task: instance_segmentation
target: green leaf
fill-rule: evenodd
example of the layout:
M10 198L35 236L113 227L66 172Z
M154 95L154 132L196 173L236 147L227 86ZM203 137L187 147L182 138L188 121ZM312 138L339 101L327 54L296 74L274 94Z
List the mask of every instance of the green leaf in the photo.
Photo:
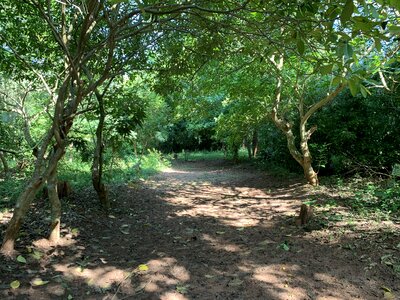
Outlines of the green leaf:
M354 26L354 31L358 32L360 29L363 32L367 32L367 33L371 31L375 25L373 22L368 22L370 21L361 20L363 21L357 21Z
M326 75L331 73L334 65L332 64L328 65L325 65L321 66L319 70L321 75Z
M390 25L389 28L389 32L395 34L400 33L400 26L392 25Z
M379 51L383 50L382 49L382 46L381 41L377 38L374 39L375 43L375 48Z
M113 5L121 3L128 2L128 0L109 0L110 4Z
M280 244L276 247L279 248L280 248L284 250L285 251L289 251L290 249L289 244L288 246L287 242L284 242Z
M350 20L351 17L354 11L355 7L353 1L354 0L347 0L344 7L342 12L340 18L342 24Z
M337 77L333 78L332 83L333 86L335 86L341 83L342 83L343 79L343 77L339 76L335 76Z
M10 284L10 287L13 289L18 289L20 286L20 282L18 280L14 280L16 281L12 281Z
M353 50L352 46L347 43L346 43L344 47L344 54L346 58L351 58L353 55Z
M352 79L351 78L348 82L350 90L351 93L354 98L357 94L359 90L359 86L360 86L356 80Z
M26 259L22 256L20 254L16 259L18 262L23 263L27 263Z
M360 89L361 93L365 99L368 95L372 94L371 93L366 87L361 84L360 85Z
M299 55L303 55L305 51L305 45L302 39L298 39L297 42L297 46L298 52L301 54Z
M389 0L389 5L393 7L399 11L400 11L400 1L396 0Z

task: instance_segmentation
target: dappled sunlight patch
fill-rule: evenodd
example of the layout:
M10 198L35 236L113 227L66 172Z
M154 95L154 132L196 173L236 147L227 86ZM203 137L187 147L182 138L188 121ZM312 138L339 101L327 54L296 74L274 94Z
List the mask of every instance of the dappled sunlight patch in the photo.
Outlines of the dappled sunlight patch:
M124 281L124 278L126 278L127 274L125 271L112 266L101 267L92 269L86 268L82 268L76 265L72 266L63 264L54 264L54 270L60 272L67 278L72 280L77 279L83 279L88 285L93 286L97 286L103 288L109 288L113 284L117 284Z
M182 208L174 213L176 217L185 217L189 216L193 218L206 217L210 217L218 219L223 224L235 227L243 227L258 226L262 221L271 220L275 215L275 213L292 216L296 214L297 206L299 207L299 200L284 200L286 201L275 200L260 190L251 188L225 188L212 186L207 188L201 187L194 189L185 189L178 194L171 193L164 199L169 203Z
M201 238L201 239L205 241L213 248L217 250L222 250L228 252L233 252L231 253L239 252L243 251L240 246L230 243L225 242L221 239L215 238L207 234L203 234ZM225 233L221 232L217 232L217 234L219 234L223 235Z
M40 239L33 242L33 244L37 249L41 250L46 251L50 249L55 246L64 247L70 247L76 245L76 240L68 237L60 237L57 242L51 242L47 239Z
M177 292L166 292L160 296L160 300L188 300L189 298Z
M136 271L135 276L132 280L132 284L136 286L135 281L139 280L139 285L135 290L141 290L148 293L153 293L162 294L159 299L187 299L185 298L173 298L174 295L181 295L177 289L183 285L190 280L190 272L183 266L179 265L176 259L171 257L162 257L162 258L150 260L145 264L149 268L145 271Z
M5 224L9 223L10 219L11 221L12 216L12 212L9 211L3 212L0 211L0 224L4 225Z
M167 168L163 170L162 173L173 174L171 175L176 174L189 174L195 172L193 171L180 170L172 168Z
M295 274L300 270L300 267L296 265L279 265L271 265L260 267L255 267L253 275L253 279L260 281L268 285L268 289L271 289L276 296L277 299L307 299L309 298L306 290L304 289L303 284Z

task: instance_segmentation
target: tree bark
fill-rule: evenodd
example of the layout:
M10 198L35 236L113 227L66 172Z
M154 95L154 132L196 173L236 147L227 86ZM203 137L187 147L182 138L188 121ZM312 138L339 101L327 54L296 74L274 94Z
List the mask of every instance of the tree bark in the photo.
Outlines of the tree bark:
M102 208L106 210L110 209L110 203L107 189L103 181L103 169L104 161L103 157L104 151L104 145L103 134L105 117L104 100L104 93L102 94L96 91L95 94L98 101L99 107L99 122L96 131L96 145L93 159L92 168L92 183L95 190L98 196Z
M258 147L258 131L256 128L253 132L252 141L252 157L255 158L257 157Z
M300 135L301 139L300 143L300 147L302 155L302 163L301 163L304 173L305 176L307 180L311 185L315 186L319 184L317 173L314 170L312 166L312 158L308 145L308 141L310 138L312 133L316 130L316 126L312 127L308 132L306 129L305 123L302 123L300 127Z
M59 240L60 236L60 232L61 210L61 203L58 195L57 184L57 165L49 176L47 182L47 186L48 196L51 206L51 221L49 239L50 242L55 243Z
M56 146L55 147L47 160L47 165L45 168L43 165L42 159L44 155L44 151L40 151L41 156L38 157L37 160L34 173L26 188L19 197L16 204L13 215L9 223L5 233L1 250L2 254L11 255L14 251L14 245L20 228L28 210L35 196L38 191L48 179L57 166L58 161L60 160L64 153L63 149ZM47 143L46 148L47 148L49 141L49 134L43 143Z
M9 173L9 169L7 161L3 153L3 152L0 151L0 160L3 166L3 168L4 176L7 177Z
M236 165L239 161L239 146L234 145L232 148L233 156L233 161Z
M253 158L252 146L250 142L248 137L246 137L244 141L244 143L248 153L248 158L251 159Z
M8 255L12 255L14 251L14 244L19 230L22 224L24 218L28 210L33 199L37 192L43 184L43 179L37 176L32 178L30 182L24 191L19 197L16 204L14 211L13 216L9 223L6 231L4 236L3 243L1 249L1 253Z

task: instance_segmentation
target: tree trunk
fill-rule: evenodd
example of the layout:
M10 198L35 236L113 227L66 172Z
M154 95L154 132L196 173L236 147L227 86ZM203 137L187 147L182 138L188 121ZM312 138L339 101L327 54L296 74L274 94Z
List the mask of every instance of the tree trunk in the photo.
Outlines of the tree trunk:
M1 250L2 254L11 255L14 251L14 245L15 241L24 218L37 192L43 184L43 179L37 175L36 177L32 178L30 182L24 191L19 197L16 204L14 211L13 216L8 225L7 229L5 233Z
M0 251L7 255L11 255L14 251L14 246L19 230L26 215L35 196L38 191L56 169L58 163L64 154L65 142L65 138L69 131L73 123L72 119L63 120L63 104L68 94L67 87L70 81L66 79L58 92L52 127L48 131L46 135L43 139L40 147L37 152L36 160L33 174L28 184L25 189L20 195L15 206L14 212L5 233L2 246ZM48 153L49 147L55 137L56 143L51 148L50 154ZM71 107L71 114L76 112L77 104Z
M48 179L55 170L58 162L64 154L64 150L56 146L55 147L47 159L47 165L45 168L42 159L44 156L44 150L40 151L40 154L37 159L34 173L26 188L19 197L15 206L14 212L5 233L1 250L2 253L9 255L14 252L14 244L23 221L37 192ZM46 149L49 143L51 135L48 135L44 142Z
M252 143L252 154L253 158L256 158L257 157L258 147L258 131L256 128L253 132Z
M246 147L248 154L248 158L251 159L253 158L252 153L252 147L248 138L247 137L244 141L244 143Z
M110 209L110 203L106 186L103 182L103 172L104 158L103 160L104 147L103 134L105 117L104 100L104 93L102 94L96 91L95 94L99 104L99 122L96 131L96 146L93 159L92 170L92 182L93 186L97 193L102 208L106 210Z
M233 161L236 165L239 161L239 146L234 145L232 150L233 152Z
M3 152L0 151L0 160L3 166L3 168L4 176L7 177L9 173L9 169L7 161L3 153Z
M312 166L312 158L308 145L308 141L310 138L312 134L316 129L318 127L314 126L309 130L306 130L306 124L307 123L303 122L300 125L300 135L301 139L300 143L300 147L302 155L302 163L301 163L304 173L305 176L307 180L311 185L315 186L319 183L317 174L314 170Z
M58 195L57 184L57 165L54 170L50 175L47 181L47 186L48 196L51 206L51 221L49 239L50 242L55 243L59 240L60 236L60 231L61 209L61 203Z

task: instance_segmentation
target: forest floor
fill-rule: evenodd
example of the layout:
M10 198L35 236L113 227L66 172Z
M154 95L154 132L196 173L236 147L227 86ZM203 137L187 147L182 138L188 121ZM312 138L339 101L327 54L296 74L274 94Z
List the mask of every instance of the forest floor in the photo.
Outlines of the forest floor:
M400 299L400 278L396 272L400 248L400 225L392 222L379 222L351 217L345 205L327 206L323 204L344 201L341 196L325 187L313 189L305 184L302 178L280 178L256 170L249 164L233 165L223 161L177 162L170 169L147 180L112 187L110 192L114 207L110 214L103 214L97 207L95 194L89 189L78 191L63 203L62 239L55 247L38 238L46 236L49 221L42 213L47 204L43 200L37 201L22 230L17 246L19 260L0 259L0 299L242 299ZM313 222L305 228L296 227L294 221L302 202L315 198L317 206ZM11 213L3 213L0 230L4 230ZM13 280L16 288L9 288Z

